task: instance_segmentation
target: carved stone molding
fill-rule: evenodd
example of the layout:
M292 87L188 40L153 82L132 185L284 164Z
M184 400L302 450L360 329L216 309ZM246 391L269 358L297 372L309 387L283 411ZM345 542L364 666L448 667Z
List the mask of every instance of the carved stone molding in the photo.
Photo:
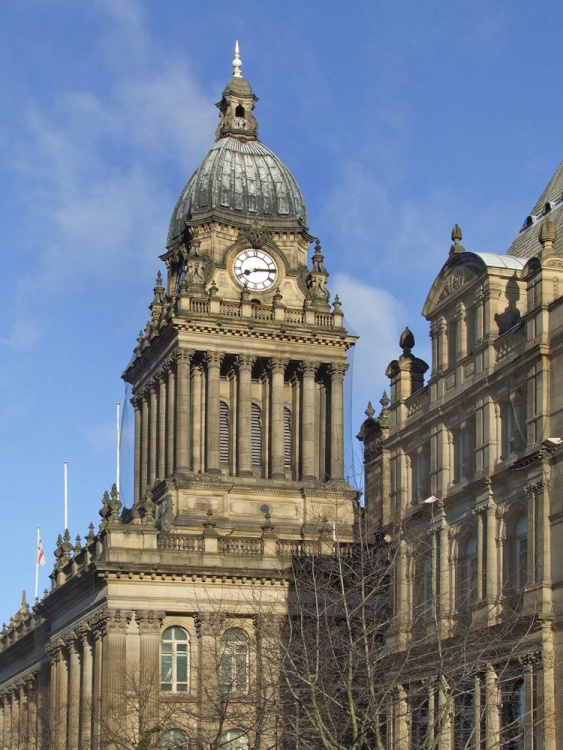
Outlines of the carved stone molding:
M143 610L137 610L135 613L135 618L138 623L140 633L159 633L161 629L163 621L164 621L165 613L161 611Z

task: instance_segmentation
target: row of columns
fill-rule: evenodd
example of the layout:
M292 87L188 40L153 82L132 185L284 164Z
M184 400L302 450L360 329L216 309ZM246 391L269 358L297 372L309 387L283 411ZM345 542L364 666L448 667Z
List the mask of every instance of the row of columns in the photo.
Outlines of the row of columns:
M20 680L15 684L0 694L0 747L12 750L37 750L41 745L39 738L41 734L41 717L38 709L39 691L37 673L33 673Z
M431 322L430 331L432 346L432 377L455 364L458 360L462 359L472 351L474 345L482 341L485 334L485 320L488 325L487 330L491 330L493 320L491 308L487 303L490 298L490 294L480 290L476 296L474 305L468 309L463 302L458 302L454 310L447 320L443 315Z
M463 685L449 685L444 677L431 678L424 683L397 685L387 710L386 723L386 747L395 750L411 750L415 747L432 747L438 750L456 750L469 747L490 749L512 746L532 750L537 747L554 750L553 716L547 715L553 705L552 669L549 662L539 652L520 659L515 658L511 664L488 664L472 677L466 676ZM523 704L517 704L523 689ZM512 703L515 716L509 710Z
M197 352L190 350L179 350L132 399L135 410L135 495L139 501L147 488L175 471L220 474L220 429L221 365L226 355L219 352ZM323 365L317 362L292 362L293 383L300 397L292 399L294 424L300 427L292 436L299 449L294 454L300 469L289 478L342 480L343 476L343 382L346 365ZM279 358L268 358L265 362L267 375L268 395L261 404L262 413L267 414L266 424L270 425L267 462L262 474L273 478L285 478L284 411L286 407L285 389L291 386L285 376L290 361ZM230 374L235 383L236 415L236 474L241 476L253 475L251 434L252 372L256 357L249 355L230 355L233 367ZM319 461L319 445L324 445L328 435L327 462ZM321 406L317 395L321 381L327 395Z
M458 566L463 554L463 537L472 527L477 543L477 569L474 584L476 604L496 605L504 594L505 582L514 578L511 574L519 563L515 556L515 521L525 508L528 523L526 584L550 586L550 543L549 502L548 493L543 481L526 486L526 505L499 505L494 501L489 488L487 497L479 502L467 524L457 522L455 526L449 525L443 505L439 503L430 506L431 520L419 538L402 539L394 564L396 600L395 607L399 630L409 631L416 623L417 587L422 590L420 579L425 558L431 554L432 583L429 587L433 601L428 602L436 619L443 623L445 636L459 604L459 593L465 581L458 581Z

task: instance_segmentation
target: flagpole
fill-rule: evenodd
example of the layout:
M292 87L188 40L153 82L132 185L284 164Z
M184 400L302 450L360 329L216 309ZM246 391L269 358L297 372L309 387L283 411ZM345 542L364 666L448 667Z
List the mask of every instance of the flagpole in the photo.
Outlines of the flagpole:
M67 461L64 461L64 526L65 532L68 528L68 482Z
M118 493L120 492L120 404L118 401L116 404L116 485Z
M39 553L38 555L40 540L40 529L41 528L37 527L36 555L35 578L35 596L34 601L37 602L38 598L38 584L39 562Z

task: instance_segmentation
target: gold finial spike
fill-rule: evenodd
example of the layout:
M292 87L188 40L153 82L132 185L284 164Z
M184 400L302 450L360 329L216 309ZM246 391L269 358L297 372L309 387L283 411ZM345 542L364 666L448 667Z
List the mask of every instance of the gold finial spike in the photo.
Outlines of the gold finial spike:
M235 50L234 57L232 62L233 68L233 77L243 77L241 72L242 64L239 54L239 45L238 40L235 43Z

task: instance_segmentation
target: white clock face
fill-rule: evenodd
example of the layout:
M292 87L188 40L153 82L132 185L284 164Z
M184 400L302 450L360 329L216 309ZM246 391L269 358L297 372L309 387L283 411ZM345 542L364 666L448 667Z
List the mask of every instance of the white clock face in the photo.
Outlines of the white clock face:
M233 263L233 272L238 283L247 288L254 291L265 291L272 287L276 281L278 276L278 268L276 263L272 257L265 251L257 249L246 249L236 254Z

